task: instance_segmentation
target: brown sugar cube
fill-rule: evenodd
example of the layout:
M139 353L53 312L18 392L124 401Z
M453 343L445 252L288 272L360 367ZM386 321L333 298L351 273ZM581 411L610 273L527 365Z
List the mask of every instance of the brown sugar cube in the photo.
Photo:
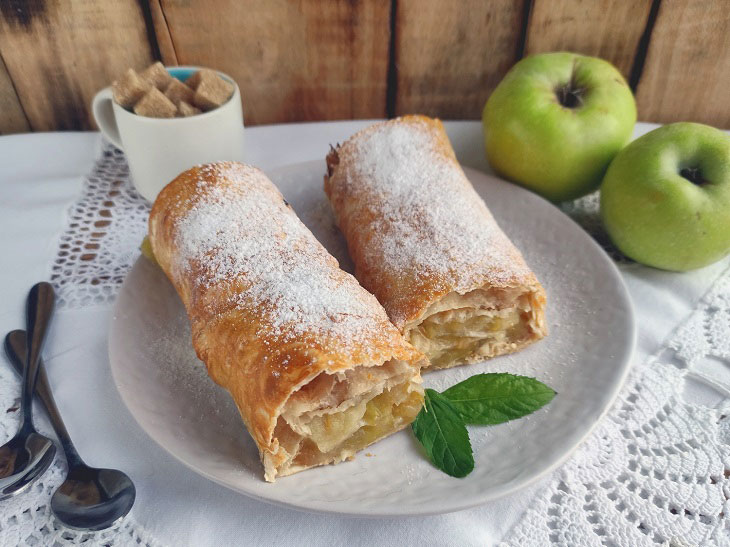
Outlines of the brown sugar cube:
M112 83L112 92L114 100L121 106L125 108L132 108L135 104L151 87L149 83L141 78L134 70L130 68L117 80Z
M156 118L170 118L175 117L177 110L176 106L158 89L153 87L140 99L134 107L134 112L141 116Z
M204 112L218 107L225 103L233 93L234 88L232 84L222 78L216 73L212 71L199 71L202 73L195 91L194 102L195 106L202 109Z
M148 67L140 73L140 77L161 91L165 90L173 78L167 71L161 62L156 62Z
M194 91L186 85L178 80L173 78L166 89L164 93L176 106L182 101L189 103L193 103Z
M210 77L217 74L213 70L207 69L201 69L196 72L189 77L184 83L189 87L194 90L196 89L200 82L203 76Z
M200 114L202 111L196 107L188 103L183 100L179 102L178 107L178 116L185 117L194 116L192 115Z

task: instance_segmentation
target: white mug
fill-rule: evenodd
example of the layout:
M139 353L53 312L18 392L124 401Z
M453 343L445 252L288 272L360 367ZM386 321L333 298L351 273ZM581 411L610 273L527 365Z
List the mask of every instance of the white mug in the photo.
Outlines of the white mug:
M104 136L116 146L124 151L129 164L132 180L138 192L152 203L160 191L179 174L197 164L224 160L243 161L244 151L244 127L240 91L235 82L227 75L218 73L234 85L234 93L226 103L211 111L189 117L173 118L155 118L140 116L123 108L113 100L111 88L107 87L95 95L92 105L94 118ZM168 73L183 81L199 69L198 67L168 67Z

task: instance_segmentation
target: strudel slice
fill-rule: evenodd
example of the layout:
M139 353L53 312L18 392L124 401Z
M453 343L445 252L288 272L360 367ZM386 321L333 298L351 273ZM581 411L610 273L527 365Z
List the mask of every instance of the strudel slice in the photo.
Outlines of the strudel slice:
M517 350L545 336L547 332L544 311L546 302L545 291L517 249L499 227L484 202L473 188L460 166L440 121L422 116L408 116L369 126L329 153L324 186L334 211L336 220L346 239L359 281L378 298L393 322L411 343L426 354L432 368L444 368L477 361Z
M357 451L409 424L420 410L423 399L419 371L426 358L406 341L389 320L381 305L348 274L304 226L276 188L260 170L240 163L225 162L198 166L183 173L162 190L152 208L149 223L149 238L155 258L182 298L191 323L194 348L213 379L230 392L249 431L258 446L267 481L315 466L351 459Z

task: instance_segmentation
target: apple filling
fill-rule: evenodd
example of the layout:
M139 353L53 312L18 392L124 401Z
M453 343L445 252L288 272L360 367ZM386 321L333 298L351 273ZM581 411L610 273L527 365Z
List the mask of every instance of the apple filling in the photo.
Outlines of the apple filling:
M414 376L412 366L400 361L394 360L377 367L361 367L334 374L322 373L291 396L280 416L274 433L281 450L285 451L286 462L279 470L278 475L288 475L309 467L338 462L352 457L356 452L411 423L420 410L423 402L422 388Z
M451 293L432 306L419 323L408 328L406 334L410 343L427 355L431 364L429 368L438 369L488 358L499 354L511 352L527 342L534 336L535 320L528 294L492 289L487 290L479 289L463 295Z

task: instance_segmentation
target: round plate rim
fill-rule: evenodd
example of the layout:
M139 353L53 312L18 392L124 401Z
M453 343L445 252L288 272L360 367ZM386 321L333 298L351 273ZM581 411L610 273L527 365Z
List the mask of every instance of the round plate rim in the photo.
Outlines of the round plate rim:
M355 512L333 508L327 503L319 500L309 501L307 505L266 497L223 481L168 449L142 424L120 385L117 369L113 364L118 343L116 326L118 314L119 298L114 305L114 311L109 333L108 350L111 371L115 386L128 411L145 434L167 453L194 472L219 485L253 499L284 508L316 514L327 514L363 518L381 518L437 515L473 508L517 492L535 483L562 465L593 432L613 406L628 376L637 339L635 316L632 299L617 266L595 240L580 227L572 218L555 208L555 213L562 218L561 222L571 225L571 230L577 230L589 246L593 247L615 279L628 313L626 317L629 328L630 338L616 362L620 362L620 370L602 412L586 430L582 436L540 471L526 477L520 482L504 488L489 491L483 496L437 509L414 508L384 512L373 510L362 510ZM468 178L479 177L491 178L512 186L515 192L540 207L556 207L552 203L522 187L511 184L491 174L461 165ZM310 168L315 164L321 167L320 159L283 165L266 171L272 179L277 173ZM120 290L121 295L129 277L129 273ZM145 257L140 256L133 267Z

